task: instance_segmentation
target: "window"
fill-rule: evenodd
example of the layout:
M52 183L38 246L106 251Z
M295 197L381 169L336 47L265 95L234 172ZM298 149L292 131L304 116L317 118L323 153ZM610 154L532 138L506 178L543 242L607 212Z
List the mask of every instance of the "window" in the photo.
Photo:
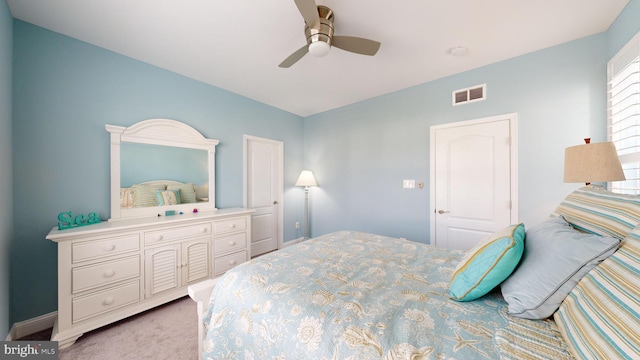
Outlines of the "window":
M615 192L631 194L640 194L640 32L609 61L607 66L608 80L608 94L607 109L608 137L616 146L625 175L627 180L610 183L610 189Z

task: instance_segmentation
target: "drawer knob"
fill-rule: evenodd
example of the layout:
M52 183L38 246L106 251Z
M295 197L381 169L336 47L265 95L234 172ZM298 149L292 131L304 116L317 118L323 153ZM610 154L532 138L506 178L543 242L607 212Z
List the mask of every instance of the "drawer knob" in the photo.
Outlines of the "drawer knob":
M229 246L233 246L237 244L236 243L235 241L229 241L228 244Z
M204 226L201 230L202 233L206 233L207 232L207 228L205 227Z
M229 228L235 228L236 225L234 223L230 223L229 226Z
M107 298L103 300L103 305L109 305L113 304L114 300L114 298L112 297L107 297Z
M236 261L234 260L230 260L229 263L229 265L235 265L236 263Z
M113 251L115 249L115 245L113 244L109 244L105 246L105 250L108 251Z
M114 276L115 272L114 270L108 270L106 271L105 271L103 275L108 278Z
M159 241L163 239L163 236L161 235L157 235L156 238L157 241Z

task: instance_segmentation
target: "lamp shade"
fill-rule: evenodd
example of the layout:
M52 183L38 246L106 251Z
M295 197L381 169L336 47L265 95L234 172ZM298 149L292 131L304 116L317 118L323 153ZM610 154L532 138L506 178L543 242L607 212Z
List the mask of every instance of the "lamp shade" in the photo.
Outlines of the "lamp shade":
M600 142L569 147L565 149L564 183L580 182L588 183L593 182L604 182L625 180L625 176L614 144L611 142Z
M309 187L318 186L318 185L314 177L312 172L309 170L303 170L295 184L295 186L302 186Z

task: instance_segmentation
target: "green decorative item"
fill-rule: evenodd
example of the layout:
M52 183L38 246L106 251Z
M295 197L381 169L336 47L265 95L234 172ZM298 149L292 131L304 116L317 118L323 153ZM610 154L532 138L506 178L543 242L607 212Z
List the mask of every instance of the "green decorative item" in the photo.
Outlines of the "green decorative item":
M58 229L61 230L82 226L100 223L101 221L99 215L95 212L89 213L88 215L80 214L74 217L72 210L67 212L62 212L58 214Z

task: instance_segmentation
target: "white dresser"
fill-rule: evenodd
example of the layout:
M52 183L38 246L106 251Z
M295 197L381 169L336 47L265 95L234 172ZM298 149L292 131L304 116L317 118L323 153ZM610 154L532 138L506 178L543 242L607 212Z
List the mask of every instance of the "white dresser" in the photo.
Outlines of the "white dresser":
M154 218L126 219L64 230L53 229L46 238L58 244L58 317L54 327L51 340L59 342L60 349L70 346L84 333L186 295L188 285L204 280L217 277L234 266L250 259L251 217L252 210L238 208Z

